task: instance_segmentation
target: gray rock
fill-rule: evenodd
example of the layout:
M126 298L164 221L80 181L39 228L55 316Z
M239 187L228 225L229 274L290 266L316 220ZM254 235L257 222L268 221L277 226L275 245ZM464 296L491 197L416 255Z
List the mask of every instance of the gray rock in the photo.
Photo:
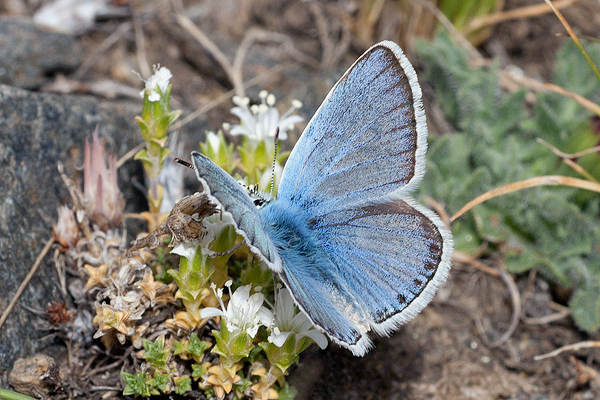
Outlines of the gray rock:
M18 17L0 17L0 83L30 89L37 88L47 81L48 77L58 72L67 72L73 70L79 65L81 58L80 49L73 36L52 31L35 24L31 19Z
M101 102L91 97L36 94L23 90L0 85L0 310L4 310L50 236L52 225L57 216L57 205L71 203L68 193L57 171L57 161L62 161L70 175L75 167L82 165L83 144L97 126L101 136L105 137L108 151L120 156L140 142L138 130L133 118L140 110L140 105L114 102ZM40 347L39 339L42 334L33 327L34 315L18 305L24 304L43 310L51 300L61 300L51 254L42 263L4 325L0 330L0 370L10 370L15 357L32 356ZM130 198L134 195L131 189L125 196ZM133 173L131 168L120 173ZM131 167L135 168L136 164L132 162Z
M34 93L0 84L0 313L5 309L51 234L52 226L57 217L57 206L64 204L72 204L68 192L57 171L57 162L62 161L69 176L83 165L83 145L98 125L100 137L105 139L107 151L120 157L142 141L133 116L141 113L141 102L102 101L92 97ZM29 357L42 350L53 354L47 343L38 341L45 334L36 330L32 322L37 317L18 305L22 304L43 310L52 300L62 301L51 253L44 260L0 331L0 370L10 371L14 360L19 357ZM133 182L143 183L142 167L138 161L129 161L119 169L119 184L127 203L126 212L137 212L147 209L143 193L134 187ZM200 119L182 128L181 136L187 144L187 148L197 148L206 127L204 120ZM6 386L6 380L0 373L0 386ZM194 190L198 189L196 180Z

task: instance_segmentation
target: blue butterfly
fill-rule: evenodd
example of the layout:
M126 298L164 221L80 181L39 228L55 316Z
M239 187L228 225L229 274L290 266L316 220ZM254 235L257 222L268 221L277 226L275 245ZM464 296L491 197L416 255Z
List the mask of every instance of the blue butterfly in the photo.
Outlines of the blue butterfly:
M371 330L380 335L388 335L418 314L429 302L449 272L453 245L451 233L436 214L415 201L410 195L424 175L427 131L421 91L413 68L396 43L385 41L371 47L357 60L335 85L309 123L289 157L282 175L277 198L258 209L243 188L227 173L202 154L193 151L192 157L197 175L211 199L233 215L238 233L243 236L251 251L282 279L300 308L314 324L334 341L358 356L364 355L373 345L367 334Z

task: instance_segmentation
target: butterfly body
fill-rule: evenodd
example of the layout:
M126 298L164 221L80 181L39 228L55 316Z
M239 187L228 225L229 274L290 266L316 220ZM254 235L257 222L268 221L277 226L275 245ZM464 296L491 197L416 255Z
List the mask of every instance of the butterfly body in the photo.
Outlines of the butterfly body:
M397 45L391 42L382 42L372 47L354 63L334 87L308 125L287 161L276 198L258 210L234 179L201 154L192 153L198 177L214 200L233 215L238 233L244 236L252 252L280 276L303 312L334 341L358 355L364 355L372 344L366 332L373 331L381 335L388 335L417 314L431 299L449 271L452 248L452 236L436 214L416 202L410 195L424 175L427 132L419 85L412 67Z

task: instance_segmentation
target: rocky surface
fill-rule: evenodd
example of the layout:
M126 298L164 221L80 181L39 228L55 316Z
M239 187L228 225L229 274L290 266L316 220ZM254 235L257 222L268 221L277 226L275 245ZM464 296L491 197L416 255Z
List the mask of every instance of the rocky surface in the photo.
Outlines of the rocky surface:
M30 89L37 88L48 81L49 77L59 72L66 72L74 70L79 64L81 59L81 53L80 48L73 36L52 31L35 24L29 18L13 17L0 17L0 83Z
M83 164L83 149L86 138L90 138L94 129L98 126L100 137L104 138L108 151L120 157L142 141L134 117L141 112L141 102L104 101L88 96L76 96L36 93L0 84L0 310L4 310L51 235L52 226L57 216L57 206L71 202L68 192L57 171L57 161L63 162L68 175L72 176ZM43 310L53 300L62 301L52 257L53 249L44 260L0 331L0 387L4 382L2 371L10 371L16 357L29 357L42 349L47 352L52 341L39 341L44 334L34 327L35 315L23 308L21 304ZM143 183L142 167L138 162L128 161L119 171L119 183L127 202L126 211L141 211L146 207L142 192L131 183ZM182 128L182 135L189 146L197 147L205 128L201 119Z
M70 175L82 163L83 143L98 125L101 136L105 137L108 150L121 156L139 142L137 130L133 117L139 110L139 105L114 102L106 103L90 97L36 94L23 90L0 85L0 294L0 310L4 310L50 236L52 225L57 215L57 206L70 202L68 193L57 171L57 161L62 161ZM0 370L10 370L15 357L32 355L48 342L40 343L39 338L44 334L36 331L32 322L35 316L19 305L23 304L43 310L51 300L61 300L51 254L52 250L39 268L4 325L0 330ZM134 167L120 172L126 174L134 173ZM126 195L131 198L134 194L131 189Z

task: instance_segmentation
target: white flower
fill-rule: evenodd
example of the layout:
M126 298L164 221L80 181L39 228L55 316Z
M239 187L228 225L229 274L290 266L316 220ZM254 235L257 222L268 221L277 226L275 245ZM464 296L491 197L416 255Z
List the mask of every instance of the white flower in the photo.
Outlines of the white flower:
M217 134L212 131L208 131L206 135L207 142L210 148L213 152L214 154L218 154L219 152L220 145L221 141L218 134Z
M301 102L294 100L290 109L280 117L279 111L274 106L276 100L274 95L262 90L259 95L262 104L249 106L249 99L236 96L233 97L233 101L237 106L231 109L231 113L237 116L241 120L241 125L234 125L231 127L230 134L235 135L243 135L256 142L272 140L274 138L276 130L279 126L279 139L283 140L287 139L287 131L293 128L294 124L301 122L303 118L297 115L291 115L294 111L302 106Z
M279 347L283 345L290 335L295 334L297 343L303 337L307 337L311 339L322 349L327 347L328 341L325 335L314 328L313 324L303 312L296 312L295 303L288 289L284 288L278 291L275 305L274 322L271 327L271 334L268 338L269 342L274 344Z
M260 326L267 324L271 321L272 315L263 305L264 297L262 293L257 293L250 295L252 285L240 286L232 295L230 287L230 298L226 309L222 301L222 290L218 291L213 283L212 286L219 300L222 309L208 307L201 310L201 318L211 318L216 316L220 316L227 320L227 326L230 331L245 331L250 337L254 338ZM229 285L231 281L228 281Z
M171 249L171 253L178 255L189 260L194 260L198 247L198 243L192 242L187 243L183 242Z
M208 248L209 244L218 237L223 229L230 225L234 225L235 224L231 213L224 211L218 212L206 218L202 222L202 224L206 233L202 239L201 243L203 250L203 254L210 254Z
M151 102L155 102L160 100L160 94L156 91L157 87L159 88L161 93L165 94L168 88L170 79L172 78L172 74L168 68L164 67L156 68L155 66L154 70L154 74L146 80L145 85L145 89L140 92L140 96L144 98L145 91L148 90L149 91L148 100Z

